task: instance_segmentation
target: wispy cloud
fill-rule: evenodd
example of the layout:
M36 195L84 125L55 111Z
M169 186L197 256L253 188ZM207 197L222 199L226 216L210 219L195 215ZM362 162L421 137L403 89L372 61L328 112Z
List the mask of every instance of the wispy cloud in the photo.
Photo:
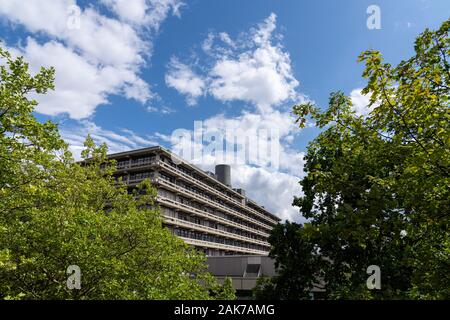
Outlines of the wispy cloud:
M108 148L108 152L113 153L129 150L157 145L159 143L152 138L153 137L140 135L129 129L119 128L116 130L111 130L105 129L89 120L81 120L74 125L64 126L65 125L60 126L60 131L63 138L69 145L71 151L76 159L79 159L81 152L84 148L83 144L88 134L92 137L97 144L107 143Z
M170 62L168 71L165 77L165 81L168 86L173 88L182 94L186 96L187 103L191 106L195 105L199 96L203 95L205 88L206 83L202 78L193 71L190 66L182 63L175 57L173 57Z

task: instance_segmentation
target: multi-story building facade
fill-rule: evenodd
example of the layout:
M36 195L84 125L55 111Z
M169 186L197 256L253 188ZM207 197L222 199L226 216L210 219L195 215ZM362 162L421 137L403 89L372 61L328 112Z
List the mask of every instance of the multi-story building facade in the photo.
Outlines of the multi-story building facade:
M157 146L148 148L112 154L108 158L117 160L117 170L114 176L119 177L132 188L144 179L148 177L157 190L157 202L161 210L165 226L187 243L211 256L248 254L253 255L267 255L271 246L267 241L271 229L281 220L256 203L245 196L245 191L241 189L232 189L230 181L230 167L226 165L216 165L215 173L202 171L198 166L190 164L164 148Z

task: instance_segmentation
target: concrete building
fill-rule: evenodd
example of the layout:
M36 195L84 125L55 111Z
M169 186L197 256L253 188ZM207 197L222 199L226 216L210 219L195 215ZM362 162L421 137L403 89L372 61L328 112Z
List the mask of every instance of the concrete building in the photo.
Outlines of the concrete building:
M207 257L208 271L215 276L218 282L222 284L227 277L231 278L233 287L236 291L236 298L245 300L254 298L252 292L256 285L259 278L263 277L267 278L271 278L277 275L277 271L275 267L275 261L267 256L241 255L234 256L211 256ZM323 280L318 279L317 284L315 284L310 293L311 299L322 299L326 298L326 293Z
M108 157L117 161L117 170L114 176L119 177L131 187L148 177L157 189L157 202L161 209L165 224L173 233L209 256L246 255L267 256L271 245L267 241L270 231L281 220L264 208L245 196L245 191L241 189L232 189L231 184L231 174L229 165L217 165L214 173L206 172L180 158L163 147L157 146L142 149L113 154Z
M237 255L235 256L211 256L207 258L208 271L216 277L219 283L223 283L226 277L231 278L233 287L236 291L236 295L238 299L252 299L252 291L260 277L272 277L276 275L274 260L266 256L242 255Z

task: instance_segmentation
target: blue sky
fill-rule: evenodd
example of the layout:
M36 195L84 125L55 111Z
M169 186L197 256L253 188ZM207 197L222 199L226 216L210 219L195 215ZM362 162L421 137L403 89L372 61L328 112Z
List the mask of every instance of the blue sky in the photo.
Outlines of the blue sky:
M280 137L279 166L269 167L265 158L254 162L232 163L232 181L235 187L244 187L249 195L284 219L302 220L295 209L291 207L292 196L301 194L297 181L302 177L303 154L309 141L319 133L313 126L302 130L296 128L289 109L295 103L310 100L322 107L326 106L330 92L340 90L352 97L357 112L366 113L367 98L359 92L366 82L361 77L363 66L356 61L360 52L369 49L380 50L388 62L395 64L412 55L414 38L426 28L436 28L450 15L450 2L446 0L367 1L361 0L331 1L310 1L164 0L104 0L100 1L50 0L38 1L0 0L0 39L14 54L25 56L34 72L41 66L56 66L56 90L48 95L35 97L40 103L35 116L40 120L50 119L59 123L63 137L68 141L75 155L79 154L84 137L89 133L99 142L106 142L113 152L159 144L177 150L188 142L171 136L176 129L194 130L194 121L203 121L204 133L240 129L251 137L262 129L277 130ZM371 4L380 8L381 29L369 30L366 22L370 15L366 11ZM221 160L212 155L201 159L190 159L207 171Z

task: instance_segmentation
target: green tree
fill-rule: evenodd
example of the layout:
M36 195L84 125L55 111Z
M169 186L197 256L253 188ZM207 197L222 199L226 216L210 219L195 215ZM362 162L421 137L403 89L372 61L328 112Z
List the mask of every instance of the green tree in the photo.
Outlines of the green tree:
M415 40L415 55L394 67L384 61L378 51L368 51L361 54L358 60L366 62L363 76L369 80L362 93L370 96L370 113L365 116L356 116L350 99L339 92L331 94L328 108L323 112L310 103L294 106L293 110L301 127L311 117L323 131L309 144L304 169L306 176L300 181L304 194L294 199L294 204L308 221L302 225L290 224L277 226L272 234L270 241L273 246L271 253L279 265L280 275L257 290L284 298L305 298L305 291L311 290L316 282L323 284L326 288L328 298L388 299L450 299L450 247L449 226L450 204L450 121L449 100L450 78L450 42L449 37L450 19L436 31L426 30ZM378 265L381 270L381 290L369 290L366 285L367 269L371 265Z
M234 287L233 289L232 279L228 277L226 277L223 284L222 285L218 284L213 285L211 288L212 294L215 299L220 300L232 300L236 299L235 292Z
M106 160L106 145L97 147L91 138L87 138L82 156L86 161L82 164L75 162L65 142L61 139L56 125L51 122L39 123L32 113L38 102L29 98L31 93L44 94L53 87L54 70L42 68L34 77L28 73L28 64L21 58L13 59L8 52L0 48L0 298L7 299L209 299L213 298L234 299L234 291L227 285L221 287L207 271L204 255L197 252L164 228L158 209L154 202L156 193L148 181L144 181L131 195L123 183L114 179L115 162ZM66 284L67 268L71 265L78 265L81 271L81 288L69 290Z

